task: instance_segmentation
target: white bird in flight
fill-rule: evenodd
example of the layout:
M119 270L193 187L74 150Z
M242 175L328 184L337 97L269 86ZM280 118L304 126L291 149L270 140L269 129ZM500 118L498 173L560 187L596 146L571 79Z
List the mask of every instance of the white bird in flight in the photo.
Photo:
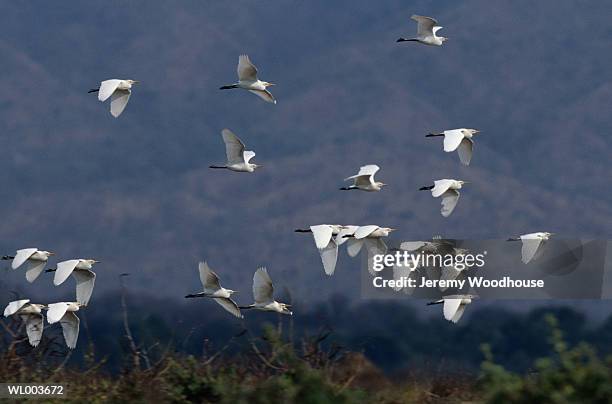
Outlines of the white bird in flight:
M374 175L381 168L377 165L367 165L360 167L358 174L345 178L343 181L354 180L354 184L347 187L340 188L340 190L350 190L357 189L370 192L379 191L387 184L374 180Z
M221 166L211 165L210 168L217 169L228 169L237 172L254 172L260 165L249 162L255 156L255 152L245 150L245 145L233 132L228 129L223 129L221 133L225 144L227 161L226 165Z
M397 229L386 227L382 227L375 225L366 225L364 226L360 226L355 230L353 234L349 234L342 236L347 239L348 237L347 252L350 257L354 257L358 255L364 243L370 252L381 254L385 253L387 250L387 246L381 238L388 237L390 233Z
M354 234L354 233L358 226L344 225L333 225L324 224L311 226L309 229L296 229L295 232L304 233L312 233L323 264L325 273L330 276L334 274L338 256L338 247L343 244L348 240L345 236Z
M254 304L247 306L241 306L240 309L250 309L252 308L264 311L271 311L290 315L294 314L290 311L291 305L275 301L273 295L273 283L265 267L261 267L256 270L253 279L253 290Z
M445 319L454 323L457 323L462 316L465 310L465 307L473 301L478 296L474 295L467 294L465 295L451 295L445 296L441 299L431 302L427 303L427 305L443 304L443 312Z
M17 250L14 257L8 256L1 257L4 260L12 259L13 260L11 265L12 269L17 269L25 263L27 268L26 271L26 278L28 282L32 283L42 272L50 256L54 255L54 253L42 250L38 250L37 248L28 248Z
M425 136L428 137L433 137L444 136L444 152L450 152L457 151L461 162L464 165L469 165L473 154L473 136L481 131L474 129L470 129L462 128L460 129L447 130L441 133L431 133Z
M220 87L221 90L239 88L244 89L258 96L267 102L276 104L276 101L272 94L266 88L275 84L264 81L262 81L257 78L257 69L250 60L248 55L239 55L239 61L237 71L239 81L237 83Z
M89 303L94 287L96 275L92 270L93 265L100 262L93 259L74 259L58 263L56 269L50 269L45 272L55 272L53 283L56 287L61 284L72 274L76 282L76 299L81 305L85 306Z
M101 82L99 89L95 89L89 90L89 93L98 92L98 99L102 102L106 101L109 97L111 98L110 109L111 115L116 118L123 112L129 100L131 93L131 89L133 85L140 82L134 80L110 79Z
M395 42L415 41L426 45L435 46L441 46L448 38L436 35L437 31L443 28L443 27L437 25L438 21L430 17L416 15L412 15L410 18L418 23L417 30L417 37L408 39L401 37Z
M4 316L7 317L14 315L19 315L26 326L26 331L30 345L34 347L38 346L41 340L44 326L44 321L42 313L42 309L46 308L46 306L41 304L31 304L29 299L22 299L24 300L12 301L7 305L4 311Z
M71 349L75 349L78 338L80 321L76 314L83 305L77 302L57 302L59 303L48 304L47 321L50 324L60 322L67 347Z
M231 295L237 291L224 288L220 285L220 281L218 275L208 266L207 262L200 262L198 267L200 280L203 286L203 291L193 294L186 295L185 298L189 298L204 297L211 298L227 311L239 318L243 318L243 317L236 303L231 299Z
M509 238L508 241L522 241L522 262L526 264L540 256L543 250L544 245L550 238L554 233L546 232L537 232L535 233L525 234L515 238Z
M436 198L438 197L442 197L442 203L441 213L443 217L448 217L454 210L458 202L460 195L459 191L467 181L456 180L452 179L442 179L440 180L434 181L434 185L421 187L419 190L431 190L432 196Z

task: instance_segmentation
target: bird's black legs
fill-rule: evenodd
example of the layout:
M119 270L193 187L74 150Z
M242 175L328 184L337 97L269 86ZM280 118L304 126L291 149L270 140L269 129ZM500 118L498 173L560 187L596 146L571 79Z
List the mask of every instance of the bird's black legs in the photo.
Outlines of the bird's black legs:
M88 93L92 93L99 92L99 89L92 89L88 91Z
M429 186L425 186L418 189L422 191L426 190L430 190L434 188L435 186L436 185L433 185Z
M234 84L235 85L225 85L219 88L222 90L229 89L233 89L238 88L238 86Z

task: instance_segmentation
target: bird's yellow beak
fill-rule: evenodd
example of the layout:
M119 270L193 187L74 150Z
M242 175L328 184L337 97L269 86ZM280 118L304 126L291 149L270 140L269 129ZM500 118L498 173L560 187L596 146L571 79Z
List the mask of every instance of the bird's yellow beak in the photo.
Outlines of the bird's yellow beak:
M56 254L53 252L48 252L48 255L52 256Z
M266 82L266 86L273 86L276 84L274 83Z
M102 261L94 260L92 261L95 263L99 263Z

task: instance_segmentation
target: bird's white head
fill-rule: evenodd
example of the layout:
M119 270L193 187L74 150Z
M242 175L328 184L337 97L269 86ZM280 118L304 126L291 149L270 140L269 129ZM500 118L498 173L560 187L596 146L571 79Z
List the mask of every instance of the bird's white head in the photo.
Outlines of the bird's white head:
M449 39L446 37L440 36L439 38L442 43L443 43Z
M544 239L548 239L553 235L556 233L547 232L543 232L542 234Z
M457 183L458 183L460 187L464 185L464 184L468 184L470 182L468 181L458 180Z

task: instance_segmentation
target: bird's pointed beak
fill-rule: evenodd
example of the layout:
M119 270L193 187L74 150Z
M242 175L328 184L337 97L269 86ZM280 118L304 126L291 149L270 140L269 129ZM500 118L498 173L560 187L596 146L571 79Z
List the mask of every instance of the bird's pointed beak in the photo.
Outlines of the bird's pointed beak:
M49 252L48 255L50 256L52 256L57 255L53 252Z
M93 260L94 263L99 263L102 261L97 260Z
M267 86L275 86L275 83L273 83L267 82Z
M138 80L133 80L133 84L139 84L142 83Z

